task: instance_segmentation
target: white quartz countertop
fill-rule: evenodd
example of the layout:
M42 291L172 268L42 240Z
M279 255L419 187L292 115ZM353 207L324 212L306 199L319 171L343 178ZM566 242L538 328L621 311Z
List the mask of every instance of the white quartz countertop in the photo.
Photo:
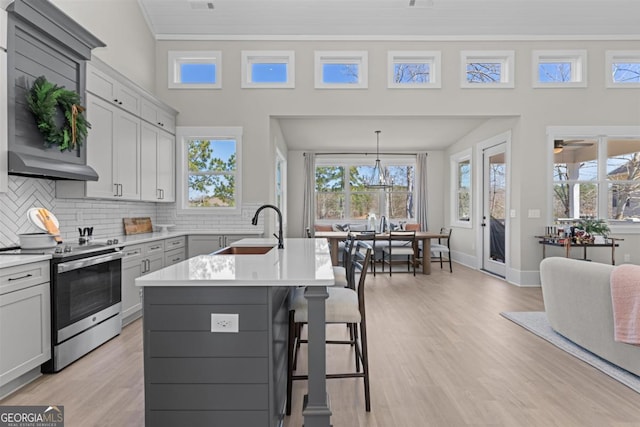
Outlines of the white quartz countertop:
M201 255L159 270L136 279L136 286L306 286L330 286L334 284L333 269L327 239L292 238L284 240L284 249L277 249L276 239L250 238L237 241L231 246L274 246L264 255Z
M118 240L118 246L145 243L159 240L183 236L196 235L254 235L259 236L264 232L260 230L254 231L226 231L224 232L220 231L198 230L183 230L179 231L175 231L144 233L140 234L116 236ZM96 239L102 241L107 239Z
M38 255L32 254L26 255L0 255L0 268L6 268L20 265L42 261L47 261L51 259L51 255L49 254Z

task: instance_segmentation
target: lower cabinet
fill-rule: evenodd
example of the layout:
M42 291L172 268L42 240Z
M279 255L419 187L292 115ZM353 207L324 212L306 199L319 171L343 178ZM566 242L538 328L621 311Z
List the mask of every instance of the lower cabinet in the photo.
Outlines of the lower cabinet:
M23 385L40 374L40 365L51 358L51 316L49 270L49 260L35 263L0 269L0 398ZM20 379L25 376L30 376L23 381Z
M141 244L126 246L123 251L122 270L122 317L124 326L141 317L142 313L143 290L135 285L135 279L144 275L186 259L186 236L178 237Z
M206 425L244 427L276 427L283 424L286 395L288 288L278 287L185 287L177 289L170 287L145 287L144 312L145 425L157 427ZM239 314L239 333L211 333L212 313Z

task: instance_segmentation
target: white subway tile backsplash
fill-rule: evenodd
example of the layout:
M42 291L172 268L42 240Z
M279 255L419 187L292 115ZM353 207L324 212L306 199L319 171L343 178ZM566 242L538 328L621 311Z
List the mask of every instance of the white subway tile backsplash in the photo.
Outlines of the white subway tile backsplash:
M241 214L231 215L210 215L178 214L175 203L167 204L127 201L68 199L55 198L55 182L50 180L10 176L8 193L0 193L0 247L18 244L18 234L40 231L27 220L27 210L33 207L44 207L53 212L60 222L61 237L65 240L75 240L78 236L77 227L94 227L94 237L104 238L122 235L124 231L122 221L123 217L150 217L153 224L175 224L174 230L195 230L228 232L263 231L263 220L261 216L258 226L254 227L247 218L251 218L261 203L248 203L243 205Z

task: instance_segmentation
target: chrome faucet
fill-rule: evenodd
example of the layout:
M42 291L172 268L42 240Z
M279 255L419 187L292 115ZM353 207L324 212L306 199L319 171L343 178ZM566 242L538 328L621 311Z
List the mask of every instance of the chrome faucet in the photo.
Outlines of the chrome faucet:
M278 215L279 229L279 235L274 235L278 240L278 249L284 249L283 241L282 214L278 207L270 204L265 204L258 208L252 220L252 225L256 226L258 222L258 218L259 214L263 209L268 208L275 210Z

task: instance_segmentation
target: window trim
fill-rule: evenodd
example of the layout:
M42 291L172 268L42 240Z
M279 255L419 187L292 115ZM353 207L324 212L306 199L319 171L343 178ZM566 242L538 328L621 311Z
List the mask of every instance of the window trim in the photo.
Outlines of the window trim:
M388 80L387 87L394 89L437 89L441 88L441 51L388 51ZM429 64L429 81L422 83L401 83L395 82L395 65L399 63L408 62L417 63L422 63Z
M532 53L532 88L587 88L587 50L534 50ZM539 67L540 63L548 62L551 60L572 63L571 78L573 80L566 82L552 82L548 83L540 82L539 77Z
M505 89L515 88L515 83L514 79L515 75L515 51L511 50L506 50L502 51L460 51L461 65L461 79L460 88L496 89L498 88ZM502 64L500 78L500 82L480 83L472 83L467 80L467 63L480 62L498 62Z
M450 210L450 222L452 226L462 228L473 228L473 208L474 178L472 148L468 148L450 156L450 181L451 185ZM470 173L470 184L468 192L469 196L469 221L461 221L458 214L459 198L459 191L458 184L459 178L458 174L459 168L459 163L469 161Z
M222 83L221 72L222 66L222 55L221 51L215 51L211 50L203 51L170 51L168 53L168 89L222 89ZM215 83L201 83L189 84L180 82L180 78L179 65L183 63L207 63L215 65Z
M640 63L640 50L630 51L613 51L607 50L605 54L605 68L606 88L620 88L624 89L631 88L640 88L640 82L630 82L626 83L613 81L612 67L615 62L620 62L620 60L631 60L631 62L636 62Z
M315 61L315 89L368 89L368 51L314 51ZM323 65L333 63L338 64L350 61L359 65L358 83L324 83L323 78Z
M178 126L176 129L176 200L176 210L182 214L202 214L206 215L217 214L221 214L240 213L242 205L242 145L243 127L184 127ZM223 139L225 138L234 139L236 143L235 202L235 206L229 207L202 207L198 208L188 207L188 189L187 142L192 139Z
M353 166L372 166L373 163L368 156L354 157L345 156L341 157L322 156L322 158L316 157L315 168L331 166L342 167L346 168L345 181L345 187L349 187L348 167ZM413 166L414 170L414 179L413 198L417 201L417 174L417 157L404 155L402 156L387 155L379 157L383 166L406 165ZM350 212L350 199L348 196L352 193L345 188L344 193L345 197L344 208L345 217L341 219L321 219L317 218L317 208L314 212L314 219L317 224L327 225L342 221L349 222L366 223L367 219L360 219L348 217L345 215ZM394 218L395 221L400 221L415 220L417 215L417 208L414 202L414 218ZM317 192L315 189L315 175L316 171L314 169L314 206L317 199ZM377 189L368 191L377 192L382 192L383 190ZM386 206L381 206L382 210L386 211Z
M591 138L599 141L615 138L640 138L640 126L548 126L546 131L548 148L547 167L547 223L553 223L553 193L552 189L554 184L553 169L554 159L553 148L555 139ZM605 217L613 234L617 233L624 234L640 234L640 222L620 221L612 221ZM600 162L601 158L606 159L606 144L599 144L598 159L599 176L595 183L600 187L609 182L604 176L601 180L601 175L606 175L606 162ZM608 188L599 188L598 199L598 216L602 218L602 211L608 217Z
M241 69L242 75L241 84L241 88L295 88L295 52L291 50L282 51L268 50L263 51L247 50L241 51ZM270 82L261 83L252 81L252 77L251 66L257 63L277 63L286 65L286 80L284 83Z

